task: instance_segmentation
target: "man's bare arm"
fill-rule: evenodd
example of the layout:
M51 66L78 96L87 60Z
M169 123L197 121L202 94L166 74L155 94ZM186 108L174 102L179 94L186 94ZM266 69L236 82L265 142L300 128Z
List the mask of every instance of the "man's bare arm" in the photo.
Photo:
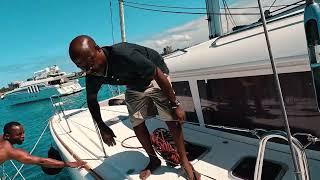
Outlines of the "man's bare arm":
M159 86L163 91L168 98L170 102L175 102L176 100L175 94L173 89L169 81L168 80L166 75L164 75L164 74L161 70L161 69L157 67L156 70L154 77L155 80Z
M108 146L112 146L116 144L114 137L116 137L111 128L108 127L103 121L101 117L100 106L97 100L97 95L95 94L88 94L87 97L88 108L92 116L92 117L97 124L101 134L103 140Z
M92 117L96 123L100 126L102 124L104 124L103 119L102 121L100 110L100 106L97 100L97 94L88 94L87 96L87 100L88 108L92 116Z
M154 77L155 80L164 93L168 98L170 102L170 103L175 104L176 101L176 97L173 89L170 83L167 78L167 76L160 70L162 69L156 68L156 71ZM185 118L185 113L181 106L178 106L174 108L174 111L177 119L181 121L183 121Z
M53 159L49 158L45 158L34 156L25 151L21 149L10 148L8 151L9 157L11 159L16 160L22 163L27 164L33 164L51 168L71 167L80 167L85 165L86 163L82 161L72 162L66 162L60 161Z

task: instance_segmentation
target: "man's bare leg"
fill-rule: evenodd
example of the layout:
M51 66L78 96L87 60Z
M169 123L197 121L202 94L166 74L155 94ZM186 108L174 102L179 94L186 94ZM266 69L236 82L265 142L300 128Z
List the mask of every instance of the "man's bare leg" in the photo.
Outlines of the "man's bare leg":
M187 173L188 179L193 180L200 180L200 174L194 170L192 165L189 162L187 158L186 153L183 136L181 124L179 122L171 121L166 121L166 123L173 137L175 143L177 147L177 149L180 159L181 166L185 169L186 173Z
M153 171L160 166L161 166L161 162L159 158L157 156L153 148L151 143L150 136L149 132L144 122L139 125L133 128L136 135L138 139L149 156L150 160L149 164L147 166L144 170L140 172L140 179L144 180L151 175L152 170Z

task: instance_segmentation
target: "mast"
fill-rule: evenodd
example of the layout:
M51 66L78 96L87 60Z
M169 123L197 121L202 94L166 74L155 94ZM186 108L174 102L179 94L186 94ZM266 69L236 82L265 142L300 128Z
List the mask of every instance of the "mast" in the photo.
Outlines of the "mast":
M269 37L268 30L266 25L266 21L264 11L261 2L261 0L257 0L258 2L261 18L263 27L269 55L271 66L273 71L274 79L275 82L277 87L277 91L280 101L281 109L284 119L284 123L287 134L288 144L291 152L295 173L296 180L300 180L301 174L299 171L299 165L298 161L293 145L291 132L287 114L285 104L283 98L280 82L275 62L273 56L270 42Z
M221 36L222 34L222 30L220 14L220 9L219 0L206 0L207 17L209 29L209 39L211 39L215 37Z
M126 42L125 28L124 21L124 11L123 4L123 0L119 0L119 11L120 21L121 37L122 42Z

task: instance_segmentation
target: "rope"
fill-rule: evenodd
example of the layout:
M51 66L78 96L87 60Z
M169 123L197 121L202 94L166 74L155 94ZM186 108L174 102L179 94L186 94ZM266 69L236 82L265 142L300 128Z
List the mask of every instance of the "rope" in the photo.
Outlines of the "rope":
M36 148L39 143L45 132L48 127L49 123L49 120L48 120L46 125L38 139L30 152L31 155ZM12 179L14 180L19 173L21 177L22 176L20 172L21 170L24 166L24 164L22 164L19 169L18 169L16 174L14 175ZM11 162L14 164L12 161Z
M11 179L7 173L5 173L5 177L6 177L10 180L11 180Z
M81 149L81 148L85 150L84 152L91 157L91 155L95 157L97 159L88 159L91 160L100 160L101 162L105 162L103 161L109 157L106 155L103 157L101 157L97 155L80 142L70 134L67 132L65 130L61 125L62 124L59 124L60 128L75 142L77 146ZM73 152L70 147L66 145L60 138L54 128L53 127L53 131L55 135L59 141L65 148L73 157L76 160L85 160L83 159L82 159ZM103 179L99 174L88 165L85 165L85 168L87 171L93 173L91 174L97 178L94 179L99 179L97 180ZM114 170L119 172L121 175L121 171L117 168L115 166L111 166ZM132 179L130 178L126 177L130 180ZM98 137L99 139L99 136Z
M178 11L161 10L159 9L145 8L131 5L127 4L125 4L123 5L129 7L142 10L158 12L167 13L183 14L202 15L212 14L221 15L231 15L228 13L229 14L223 13L215 13L199 12L194 12ZM232 15L241 15L256 16L260 14L258 13L232 13Z
M298 1L294 3L290 4L286 6L275 10L270 12L271 15L273 13L281 10L287 8L291 6L297 6L302 5L299 3L303 2L301 3L304 4L305 0L302 0Z
M1 180L5 180L7 178L10 180L11 180L11 179L6 172L5 169L4 162L2 165L3 176L0 178Z
M164 128L159 128L155 130L151 136L151 142L153 145L157 153L161 155L166 161L166 162L169 166L174 167L178 165L179 163L179 155L177 152L169 142L170 140L171 142L173 138L172 137L168 130Z
M59 141L62 145L70 154L75 160L80 160L80 157L77 156L65 143L61 140L56 131L54 128L52 128L53 132ZM86 163L84 167L87 172L91 173L91 175L95 178L93 179L102 180L104 179L96 172L87 164ZM62 127L61 128L68 134ZM100 158L98 157L96 158L100 160ZM73 139L70 135L69 136ZM78 144L80 143L78 142L77 142ZM51 120L50 122L52 123ZM94 153L93 155L95 155Z
M166 161L169 166L174 167L179 164L179 156L177 152L172 146L169 142L170 141L172 141L172 137L168 130L164 128L156 128L152 134L150 134L150 139L155 151ZM142 147L137 147L129 146L124 142L128 140L129 139L137 137L135 136L131 136L127 138L126 138L121 142L121 146L126 148L133 149L140 149L144 147L140 146Z
M270 10L277 0L274 0L270 7L269 7L268 11L270 11Z
M132 149L140 149L144 147L140 146L142 147L136 147L127 145L125 142L126 141L132 138L138 137L136 136L130 136L126 138L122 141L121 142L121 146L125 148Z
M131 138L137 137L135 136L131 136L127 138L120 142L119 140L115 139L116 142L121 143L122 146L126 148L133 149L143 149L141 150L150 156L148 157L154 157L162 159L162 160L166 161L166 162L169 166L170 164L175 165L170 167L173 167L177 165L179 165L179 158L178 161L171 161L171 159L166 159L161 155L159 153L156 149L156 152L161 156L159 157L155 155L150 154L145 151L143 147L136 147L130 146L130 145L125 143L125 141ZM202 176L204 176L210 179L215 180L216 180L216 179L210 176L203 174L199 172L198 173ZM166 145L161 145L161 147L163 147ZM165 129L163 128L157 128L160 129ZM194 172L195 172L194 168L193 171ZM166 128L165 130L167 131ZM168 149L170 149L169 147ZM180 173L179 175L181 175Z
M227 0L223 0L223 2L225 9L227 9L228 12L230 16L230 20L233 25L236 26L237 26L231 12L230 11L230 10L226 1Z
M265 16L263 10L261 3L261 0L258 0L258 4L260 8L260 10L261 18L265 35L266 43L268 48L268 52L271 66L272 67L274 83L275 83L277 88L276 88L278 96L278 97L280 100L281 110L284 120L284 125L287 133L287 137L289 146L291 152L294 168L297 173L299 169L298 161L295 152L293 148L292 136L291 134L290 125L288 119L286 107L285 105L283 96L280 82L277 70L276 64L275 64L273 55L270 42ZM296 178L299 179L298 173L297 175L296 173Z
M230 32L229 31L229 20L227 15L226 16L225 14L227 28L227 32L226 33ZM224 10L226 14L227 14L227 10L225 4L224 5Z
M189 9L189 10L191 9L195 10L197 9L199 10L203 9L207 9L204 7L192 7L176 6L169 6L153 4L141 3L130 1L124 0L123 2L128 4L132 4L144 6L155 7L165 8L176 9ZM257 6L252 6L248 7L229 7L229 9L259 9L259 7ZM281 5L276 5L268 6L264 6L264 8L273 7L286 7L289 5L287 4L283 4ZM223 9L222 7L221 9Z
M24 176L22 175L20 171L17 167L13 162L11 159L10 161L14 167L17 171L17 173L21 176L23 180L25 180Z
M5 175L4 164L2 164L2 170L4 179L5 177Z

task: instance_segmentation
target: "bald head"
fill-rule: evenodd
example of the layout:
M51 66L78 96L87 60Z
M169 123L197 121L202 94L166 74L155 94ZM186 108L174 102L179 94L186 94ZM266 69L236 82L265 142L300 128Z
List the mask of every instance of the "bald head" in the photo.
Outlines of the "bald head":
M76 63L77 62L80 60L83 60L90 56L95 50L96 44L94 40L89 36L85 35L82 35L78 36L71 41L69 48L69 54L72 61Z
M72 40L69 46L69 54L72 61L81 69L89 74L93 74L101 76L103 76L105 71L106 63L106 57L102 50L99 46L97 46L95 42L90 36L85 35L82 35L78 36Z

